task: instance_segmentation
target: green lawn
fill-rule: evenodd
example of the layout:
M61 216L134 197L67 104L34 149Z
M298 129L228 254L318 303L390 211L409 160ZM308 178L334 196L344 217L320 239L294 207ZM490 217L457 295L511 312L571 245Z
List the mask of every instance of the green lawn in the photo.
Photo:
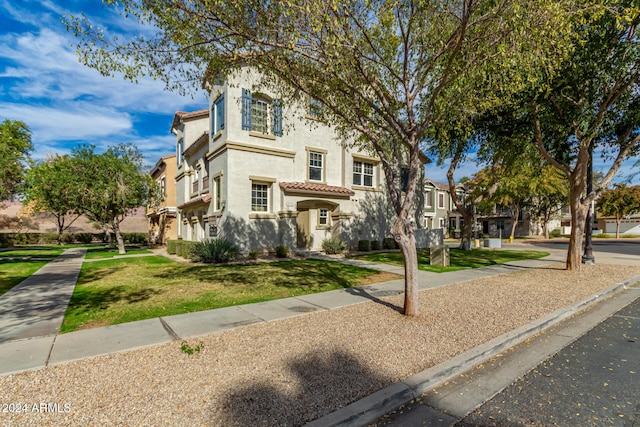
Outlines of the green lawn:
M6 250L0 251L0 295L2 295L44 266L48 261L60 255L65 250L58 247L42 246L36 246L34 247L20 247L16 249ZM27 258L14 260L8 258L14 258L12 257Z
M86 260L111 258L119 255L117 248L111 248L104 246L98 247L92 247L88 249L84 259L88 259ZM126 247L126 255L141 254L150 254L154 252L144 249L139 249L136 247Z
M430 257L429 250L419 250L418 255L419 269L439 273L471 268L479 268L497 264L502 264L519 260L541 258L550 254L548 253L539 251L474 249L467 251L454 248L450 250L450 267L434 266L430 265ZM393 252L384 252L364 254L352 256L353 258L380 263L403 266L403 255L398 251Z
M126 258L84 263L75 289L65 316L61 331L66 333L77 329L115 324L151 318L283 298L326 291L399 278L399 276L333 262L317 260L295 260L247 265L192 266L181 264L160 256Z

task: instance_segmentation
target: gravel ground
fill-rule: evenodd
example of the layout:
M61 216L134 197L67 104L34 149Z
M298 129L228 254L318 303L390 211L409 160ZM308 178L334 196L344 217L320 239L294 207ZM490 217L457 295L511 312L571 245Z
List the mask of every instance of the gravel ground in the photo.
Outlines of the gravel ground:
M0 378L0 423L6 426L45 425L137 425L282 426L298 426L310 421L537 318L578 301L640 272L640 267L602 265L586 266L580 273L563 271L561 265L528 270L492 278L476 280L421 292L421 316L408 319L394 310L402 304L402 296L384 299L384 303L369 302L329 311L263 324L257 324L188 341L192 347L202 342L204 349L189 356L182 351L178 342L80 361Z

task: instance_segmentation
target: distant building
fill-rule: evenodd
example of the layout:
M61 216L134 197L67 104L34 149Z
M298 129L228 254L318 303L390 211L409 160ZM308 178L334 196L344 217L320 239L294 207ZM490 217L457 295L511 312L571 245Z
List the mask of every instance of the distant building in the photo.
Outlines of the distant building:
M176 216L177 216L176 201L176 187L175 183L176 167L176 154L162 157L156 164L150 175L158 184L161 190L162 197L162 201L154 205L147 207L146 216L149 222L149 239L150 243L161 244L165 244L168 239L176 239L177 235Z

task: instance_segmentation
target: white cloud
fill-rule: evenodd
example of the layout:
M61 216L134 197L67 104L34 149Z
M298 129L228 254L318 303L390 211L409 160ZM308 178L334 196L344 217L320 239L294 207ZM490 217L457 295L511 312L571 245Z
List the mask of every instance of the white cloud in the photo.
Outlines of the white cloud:
M100 137L131 130L132 123L128 113L115 114L109 110L103 111L89 108L77 102L72 109L64 110L58 108L46 106L17 104L0 104L4 116L11 120L23 120L33 132L33 142L40 141L46 143L69 140L90 140L96 137Z

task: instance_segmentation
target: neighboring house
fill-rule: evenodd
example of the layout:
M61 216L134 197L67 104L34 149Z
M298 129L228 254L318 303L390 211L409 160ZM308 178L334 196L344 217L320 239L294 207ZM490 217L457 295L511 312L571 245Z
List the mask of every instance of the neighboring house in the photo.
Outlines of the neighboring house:
M442 229L445 236L452 238L459 238L464 226L464 219L462 215L457 209L451 197L448 183L439 182L429 179L424 179L424 186L423 227L430 229ZM493 211L478 215L477 232L487 236L508 236L513 222L510 209L506 207L495 205ZM542 225L535 222L525 210L520 212L515 231L515 236L523 236L538 235L542 233ZM463 203L466 196L465 186L459 183L456 187L457 195ZM560 227L560 218L550 221L549 230Z
M147 207L146 216L149 222L149 242L159 244L165 244L168 239L175 239L177 235L176 219L177 213L176 204L176 186L175 182L176 170L176 154L163 157L158 161L150 174L160 187L163 200L157 204L153 204Z
M624 217L620 223L619 233L629 235L640 235L640 214L635 214ZM616 234L616 221L615 217L600 217L597 222L598 226L598 229L608 234Z
M426 229L442 229L444 234L449 237L454 237L459 236L463 226L463 218L451 198L449 184L435 181L428 179L424 179L424 188L423 225ZM464 203L465 192L463 185L457 185L456 189L458 196Z
M272 94L253 90L254 77L246 68L229 80L204 83L210 92L210 109L189 113L179 112L175 114L171 130L176 136L178 238L199 241L209 238L225 238L234 242L242 250L272 251L280 244L291 249L318 250L325 238L338 238L351 247L357 246L358 240L381 240L386 237L393 217L384 190L380 160L366 153L350 149L341 143L335 131L321 120L321 107L312 102L305 116L291 107L286 108Z

